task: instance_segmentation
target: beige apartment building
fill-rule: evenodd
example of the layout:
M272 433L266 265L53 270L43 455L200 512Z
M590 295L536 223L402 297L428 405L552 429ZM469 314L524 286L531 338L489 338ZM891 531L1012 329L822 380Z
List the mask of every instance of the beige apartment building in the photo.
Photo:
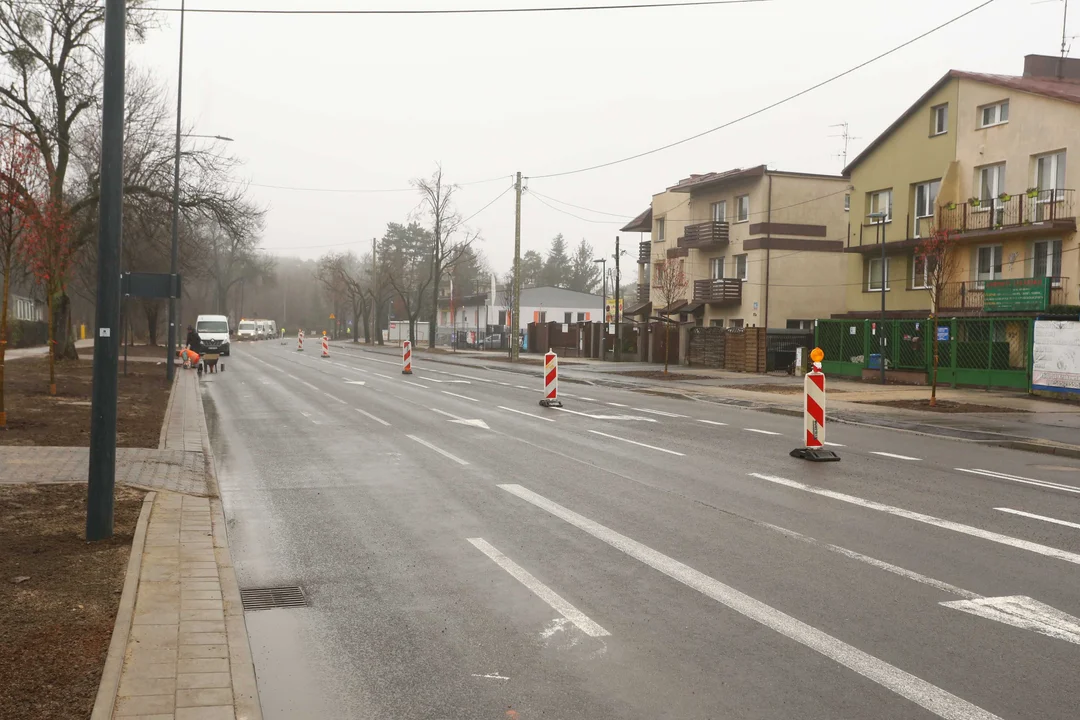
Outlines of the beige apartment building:
M888 316L926 317L931 310L926 266L918 247L936 228L951 231L959 254L956 273L944 291L940 311L950 315L982 314L986 281L1050 278L1047 305L1079 305L1080 255L1076 234L1074 195L1080 164L1069 157L1080 150L1080 60L1028 55L1022 77L949 71L844 170L854 186L848 252L846 317L877 317L884 293Z
M814 319L842 311L845 298L844 278L850 256L844 254L848 233L849 180L839 176L768 170L764 166L691 176L653 196L650 208L621 230L644 233L638 249L638 302L628 301L624 315L640 319L663 313L697 325L726 327L811 328ZM657 274L665 263L680 263L687 279L684 296L669 305L657 285Z

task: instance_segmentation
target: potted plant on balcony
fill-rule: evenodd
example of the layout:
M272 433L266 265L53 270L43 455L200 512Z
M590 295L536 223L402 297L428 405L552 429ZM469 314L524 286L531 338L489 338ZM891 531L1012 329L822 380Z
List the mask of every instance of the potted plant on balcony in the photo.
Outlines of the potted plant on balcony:
M1003 192L999 194L998 199L1002 202L1008 202L1011 200L1011 196L1007 192Z
M975 208L979 208L981 206L981 202L980 198L973 196L968 199L968 203L971 207Z
M1026 191L1026 196L1030 199L1034 199L1038 197L1039 191L1038 187L1029 187Z
M946 209L950 211L955 211L957 207L957 203L953 201L949 201L946 206Z

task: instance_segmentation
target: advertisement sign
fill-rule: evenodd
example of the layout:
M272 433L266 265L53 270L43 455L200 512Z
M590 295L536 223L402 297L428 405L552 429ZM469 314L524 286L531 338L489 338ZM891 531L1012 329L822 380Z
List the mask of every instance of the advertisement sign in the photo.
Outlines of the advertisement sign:
M1080 321L1061 321L1037 320L1035 324L1033 351L1033 370L1032 385L1034 389L1059 392L1080 393Z
M1023 279L989 280L984 283L984 310L990 312L1045 311L1049 303L1051 278L1027 278Z
M605 322L612 323L616 321L615 314L615 302L614 298L608 298L606 302ZM618 307L619 318L621 322L623 314L624 306L623 298L620 297Z

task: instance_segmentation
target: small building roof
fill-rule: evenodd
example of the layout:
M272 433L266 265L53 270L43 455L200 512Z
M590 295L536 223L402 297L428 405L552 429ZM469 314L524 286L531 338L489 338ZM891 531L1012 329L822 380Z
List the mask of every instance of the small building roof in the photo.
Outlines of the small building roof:
M651 232L653 215L651 204L647 209L636 217L628 224L620 229L621 232Z

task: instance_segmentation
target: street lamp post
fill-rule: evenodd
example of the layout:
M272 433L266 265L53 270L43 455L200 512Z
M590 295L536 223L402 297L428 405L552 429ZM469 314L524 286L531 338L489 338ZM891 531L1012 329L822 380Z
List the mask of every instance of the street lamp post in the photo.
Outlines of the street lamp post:
M186 0L181 0L179 51L178 66L176 123L174 169L174 182L172 198L170 270L171 277L168 313L167 368L167 380L171 383L175 376L175 361L177 337L177 304L176 279L178 272L178 255L179 195L182 119L182 92L183 70L184 27Z
M602 360L606 358L605 351L606 329L607 328L606 317L607 287L606 262L606 258L593 259L594 264L600 263L602 268L603 301L601 317L602 323L602 330L600 340L600 359Z
M868 217L875 221L878 226L877 235L881 250L881 282L880 286L881 304L881 313L878 337L879 345L878 349L880 370L880 381L883 386L886 382L886 360L885 353L886 349L885 328L886 306L887 266L884 231L884 226L888 213L884 211L869 213Z

